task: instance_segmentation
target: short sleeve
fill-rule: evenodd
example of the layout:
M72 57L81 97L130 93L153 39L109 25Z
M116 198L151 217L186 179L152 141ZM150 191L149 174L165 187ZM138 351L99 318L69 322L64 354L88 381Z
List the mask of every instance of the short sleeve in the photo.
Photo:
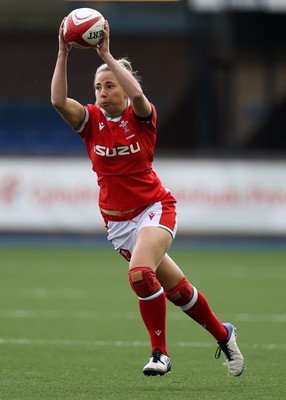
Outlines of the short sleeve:
M83 137L84 136L83 132L89 120L89 112L87 107L86 106L84 107L85 113L84 117L81 123L78 128L75 129L75 130L79 135Z

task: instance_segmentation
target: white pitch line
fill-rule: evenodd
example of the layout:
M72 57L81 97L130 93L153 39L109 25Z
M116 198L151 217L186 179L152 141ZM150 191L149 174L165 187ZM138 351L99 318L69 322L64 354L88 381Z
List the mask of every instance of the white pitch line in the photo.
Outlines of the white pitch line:
M0 288L0 297L12 296L22 298L29 298L44 299L48 298L59 299L81 299L87 297L87 292L83 290L76 288L58 288L50 289L38 287L39 288Z
M286 314L255 314L242 313L238 314L235 314L235 318L237 321L250 322L266 322L285 323L286 321Z
M93 311L72 311L50 310L45 310L17 309L15 310L0 310L0 318L18 318L22 319L29 318L31 319L36 318L42 318L47 319L58 318L63 319L61 318L82 319L94 319L103 318L97 312ZM116 319L114 315L109 317L113 319ZM117 319L120 319L119 313Z
M0 338L0 345L20 345L43 346L49 345L56 346L77 346L100 347L144 347L149 346L149 342L141 341L112 341L96 340L92 341L64 339L38 339L16 338ZM265 343L259 344L257 343L247 344L243 343L243 348L265 350L286 350L286 343L277 344L271 343ZM208 348L215 347L215 343L207 342L178 342L171 345L175 347L188 348Z
M33 319L35 318L52 319L64 318L69 319L98 319L121 320L137 320L141 318L139 312L140 311L129 311L124 313L116 312L109 312L105 313L97 311L84 310L74 311L48 310L17 309L14 310L8 309L0 310L0 318L6 318ZM237 314L232 314L231 321L254 323L286 323L286 314L260 314L241 313ZM167 317L168 320L176 320L174 321L186 320L186 315L178 310L172 312L168 312Z

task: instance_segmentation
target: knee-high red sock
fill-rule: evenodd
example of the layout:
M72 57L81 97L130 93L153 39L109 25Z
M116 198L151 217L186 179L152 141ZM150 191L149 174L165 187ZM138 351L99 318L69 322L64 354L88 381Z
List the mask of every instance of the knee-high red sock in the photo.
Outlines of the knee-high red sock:
M214 336L216 340L220 342L225 340L227 336L227 330L223 323L219 320L211 309L206 299L201 292L198 291L198 297L196 303L189 309L184 312L194 320L201 325L206 329Z
M168 355L166 344L166 302L165 297L163 291L159 296L151 300L139 299L139 306L141 315L147 329L148 330L151 343L152 352L157 349L166 355Z
M139 298L139 307L141 315L150 336L151 346L152 352L157 349L166 355L168 355L166 344L166 301L163 289L157 279L154 271L148 267L134 267L129 272L129 281L132 288Z
M166 297L172 302L176 305L180 307L185 313L202 326L206 329L214 336L216 340L220 342L225 340L227 336L227 331L223 323L219 320L211 309L205 297L195 287L191 285L185 276L180 283L176 287L171 290L166 292Z

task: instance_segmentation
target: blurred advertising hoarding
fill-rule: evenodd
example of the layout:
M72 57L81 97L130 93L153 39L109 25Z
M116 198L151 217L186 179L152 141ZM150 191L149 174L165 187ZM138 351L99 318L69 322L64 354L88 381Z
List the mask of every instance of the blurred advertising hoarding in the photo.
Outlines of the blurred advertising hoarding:
M209 12L232 11L251 11L260 12L286 12L286 0L187 0L190 8L195 11L202 12Z
M279 162L212 160L181 160L180 159L159 159L153 164L164 185L173 192L178 202L178 234L249 234L286 235L286 162ZM89 160L79 158L63 159L52 159L2 158L0 162L0 232L64 232L105 233L104 224L97 205L98 191L96 176L91 170Z

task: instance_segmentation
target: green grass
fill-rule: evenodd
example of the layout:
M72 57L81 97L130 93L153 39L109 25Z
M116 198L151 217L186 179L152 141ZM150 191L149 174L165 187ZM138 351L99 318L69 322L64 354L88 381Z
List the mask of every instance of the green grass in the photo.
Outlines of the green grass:
M172 305L168 303L168 345L173 367L172 373L164 377L145 378L141 369L147 361L149 354L148 335L139 316L136 297L129 287L127 276L127 263L111 250L69 248L19 248L0 249L0 400L34 399L69 400L77 399L114 400L176 399L217 400L241 399L246 400L281 400L286 398L285 379L286 341L286 302L285 297L286 275L286 253L281 252L183 251L177 250L170 253L181 266L192 283L206 295L213 309L222 320L234 323L238 330L238 342L245 356L247 368L244 374L238 378L227 376L226 367L222 365L222 359L215 360L216 343L210 335Z

